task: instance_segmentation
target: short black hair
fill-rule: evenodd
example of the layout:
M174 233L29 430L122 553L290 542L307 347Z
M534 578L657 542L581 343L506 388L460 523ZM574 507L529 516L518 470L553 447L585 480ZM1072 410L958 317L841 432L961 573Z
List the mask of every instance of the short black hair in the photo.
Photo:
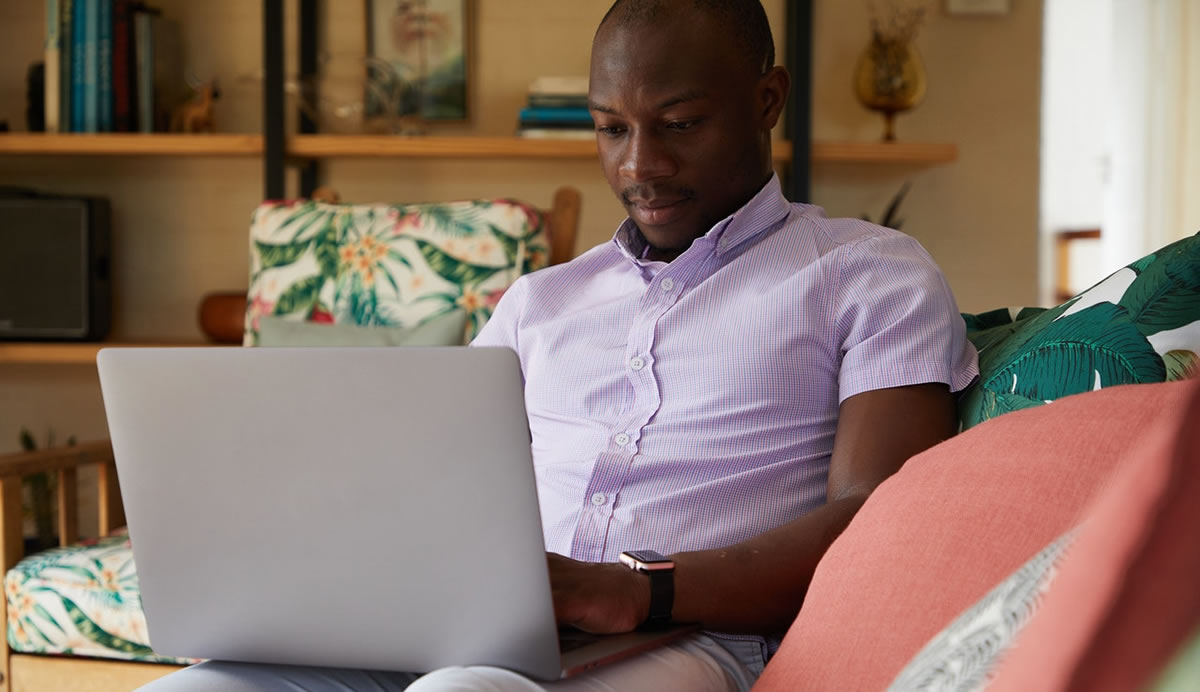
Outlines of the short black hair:
M744 55L760 74L765 74L775 63L774 43L768 20L760 0L691 0L695 9L711 13L717 16L727 24ZM643 25L656 23L665 15L667 9L665 0L616 0L601 21L601 27L611 18L623 25Z

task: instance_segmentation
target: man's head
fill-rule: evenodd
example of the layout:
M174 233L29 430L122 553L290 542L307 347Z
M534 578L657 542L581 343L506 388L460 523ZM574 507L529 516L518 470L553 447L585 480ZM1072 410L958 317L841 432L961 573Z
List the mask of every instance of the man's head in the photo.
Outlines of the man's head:
M589 103L596 125L602 167L610 185L653 249L652 257L671 260L716 223L746 203L771 176L770 135L786 99L789 80L785 69L774 65L774 48L766 18L759 0L618 0L603 19L594 39L591 60Z

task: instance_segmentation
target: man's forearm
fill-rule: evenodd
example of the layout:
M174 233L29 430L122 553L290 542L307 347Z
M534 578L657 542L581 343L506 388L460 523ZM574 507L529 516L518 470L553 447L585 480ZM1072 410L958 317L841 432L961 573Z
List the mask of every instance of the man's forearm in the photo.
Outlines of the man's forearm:
M707 629L726 632L740 632L766 635L785 632L799 610L816 566L833 540L843 531L867 497L866 491L842 497L791 522L747 541L726 548L676 554L674 619L681 622L699 622Z

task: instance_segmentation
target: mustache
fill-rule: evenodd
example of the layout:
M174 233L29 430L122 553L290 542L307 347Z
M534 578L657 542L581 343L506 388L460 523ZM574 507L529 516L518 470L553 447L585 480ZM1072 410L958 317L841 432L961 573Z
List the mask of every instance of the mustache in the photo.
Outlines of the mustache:
M644 200L652 200L662 198L684 200L694 199L697 195L695 189L684 186L676 188L664 188L645 185L630 185L621 191L620 197L625 206L632 206L635 199Z

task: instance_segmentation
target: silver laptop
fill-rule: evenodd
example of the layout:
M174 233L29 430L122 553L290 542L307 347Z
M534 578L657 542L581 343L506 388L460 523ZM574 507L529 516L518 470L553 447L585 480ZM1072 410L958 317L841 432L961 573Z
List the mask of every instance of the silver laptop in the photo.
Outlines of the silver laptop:
M99 374L152 647L163 655L255 662L423 672L447 665L495 664L542 680L562 677L657 646L681 635L688 628L598 638L567 652L559 643L544 552L519 363L513 351L489 348L176 348L104 349L98 355Z

